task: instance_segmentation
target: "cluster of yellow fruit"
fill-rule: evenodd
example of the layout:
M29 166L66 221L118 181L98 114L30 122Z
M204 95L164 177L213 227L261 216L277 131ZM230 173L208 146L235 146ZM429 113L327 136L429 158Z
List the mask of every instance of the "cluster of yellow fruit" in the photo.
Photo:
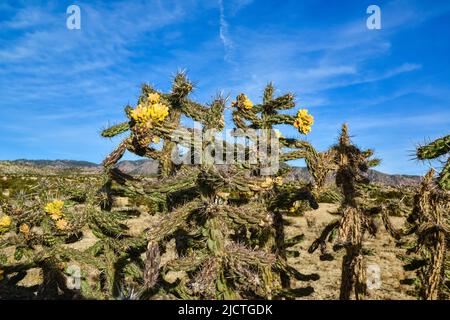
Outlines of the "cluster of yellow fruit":
M67 220L64 219L64 214L62 210L64 205L64 202L60 200L54 200L54 201L47 203L44 208L44 211L50 215L51 217L55 222L56 228L60 230L64 230L67 228L68 224Z
M232 106L235 107L247 109L251 109L253 107L253 103L252 102L245 94L242 93L237 96L236 101L234 101L232 102Z
M294 127L298 128L299 132L306 135L307 134L311 131L311 127L314 123L314 119L312 115L308 114L308 110L306 109L302 109L298 111L296 120L293 122Z
M6 215L0 218L0 233L7 232L12 223L12 220L10 216ZM30 228L27 224L23 224L19 226L19 231L26 235L29 234L30 230Z
M0 233L6 232L9 228L12 222L11 216L5 215L0 218Z
M153 123L159 123L163 121L168 116L169 112L169 107L161 101L159 93L152 93L147 95L147 102L143 104L138 104L136 108L131 112L131 117L138 125L142 126L151 127Z

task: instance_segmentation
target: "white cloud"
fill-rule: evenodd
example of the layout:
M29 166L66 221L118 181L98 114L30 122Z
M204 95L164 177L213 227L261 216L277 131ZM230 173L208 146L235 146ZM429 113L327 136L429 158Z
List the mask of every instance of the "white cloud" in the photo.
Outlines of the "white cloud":
M225 53L224 59L228 62L230 61L230 56L234 45L229 35L228 26L228 24L225 18L225 16L223 0L218 0L219 7L220 13L220 22L219 35L224 47Z

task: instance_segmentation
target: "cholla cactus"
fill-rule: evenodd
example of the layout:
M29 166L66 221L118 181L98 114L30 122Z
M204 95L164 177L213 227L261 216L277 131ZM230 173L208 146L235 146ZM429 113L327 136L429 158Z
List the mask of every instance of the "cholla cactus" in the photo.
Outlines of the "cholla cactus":
M448 283L449 279L448 272L448 253L450 221L449 215L450 209L450 172L449 167L450 159L447 158L446 162L436 181L434 178L435 172L432 168L424 177L414 196L413 209L407 219L405 230L396 230L399 239L409 235L415 234L415 243L407 249L406 253L412 257L404 257L407 262L404 269L416 270L417 277L415 282L420 299L431 300L448 298L450 290ZM421 160L434 159L447 155L450 149L450 136L446 136L417 149L417 158Z
M275 125L293 125L301 134L305 135L309 133L314 122L314 118L304 109L299 110L295 116L280 113L281 110L287 110L295 108L294 97L291 93L275 98L274 95L275 87L270 83L265 87L262 103L254 105L245 94L240 94L232 104L233 108L233 119L236 126L240 129L259 129L263 131L271 131L282 147L294 150L283 152L279 153L279 160L282 164L287 161L304 158L316 183L312 191L308 186L300 186L296 183L291 183L283 186L279 184L273 191L267 193L265 197L267 207L274 216L274 227L263 238L262 245L276 254L280 262L287 264L285 234L282 214L299 208L298 203L306 199L315 210L318 206L313 194L321 188L325 181L325 177L327 170L324 161L325 157L314 149L311 144L306 141L292 138L286 138L273 129ZM288 274L282 272L280 282L284 288L290 288L290 278ZM270 173L273 175L278 175L277 179L282 183L282 171ZM263 165L261 164L252 169L261 172Z
M273 223L272 214L268 212L263 199L265 194L276 186L279 180L258 175L258 167L234 165L226 167L216 166L207 161L203 152L191 155L200 157L199 165L195 167L180 167L175 170L162 170L158 181L146 181L131 177L111 167L127 149L139 155L159 160L162 167L171 167L163 163L167 157L161 155L173 151L165 146L175 146L170 140L173 135L193 136L205 133L209 128L222 129L224 124L223 119L224 99L218 98L207 108L186 98L192 87L187 87L183 75L176 78L171 94L152 92L141 97L135 111L128 109L130 122L120 125L131 130L131 135L104 162L112 181L116 184L115 190L128 195L136 195L150 200L165 202L165 212L160 214L157 222L148 226L146 245L138 250L146 250L145 266L143 272L143 283L149 295L170 293L182 298L194 298L222 299L255 297L272 298L283 292L273 277L273 272L288 274L299 277L298 272L288 266L284 260L277 259L274 253L257 249L259 242L255 240L258 234L267 234ZM170 238L176 240L178 257L164 265L160 265L160 256ZM161 123L155 123L150 112L151 104L160 102L163 97L168 108L168 115ZM179 118L182 113L204 124L201 129L188 129L179 125ZM179 142L190 150L197 148L204 150L209 142L201 141L199 147L195 139L185 139ZM151 150L147 145L155 134L165 142L162 151ZM177 283L167 284L169 271L185 272L185 276L178 279ZM252 104L246 97L240 96L237 103L240 108L252 108ZM234 148L224 144L224 152L231 152L236 157ZM239 146L247 156L251 152L249 147ZM107 129L102 135L109 136L112 129ZM141 130L142 123L146 124L145 131Z
M157 91L148 84L142 86L142 93L138 100L136 107L126 106L125 112L129 120L111 127L102 131L102 137L112 137L130 130L130 136L122 141L116 149L104 160L103 165L108 168L116 164L127 150L139 156L159 160L160 173L163 178L175 173L176 167L171 160L172 150L176 144L171 139L171 133L180 127L181 116L185 115L205 125L206 123L213 128L221 129L224 125L222 113L224 108L224 99L220 97L213 101L210 107L191 101L188 96L193 89L193 85L183 72L178 72L174 79L171 92L165 94ZM159 143L161 136L164 136L162 149L158 150L148 145Z
M447 159L443 161L445 163L439 175L438 180L438 184L442 190L450 190L450 135L447 135L432 142L427 145L419 147L416 154L418 159L423 160L431 159L435 159L447 156Z
M414 233L416 237L415 245L407 250L407 254L416 254L405 267L412 270L416 269L418 277L417 282L419 296L423 299L430 300L448 298L450 291L448 284L449 279L447 265L448 267L449 259L447 249L449 242L450 218L449 219L450 205L450 195L448 191L441 190L435 183L433 179L435 171L432 168L424 177L414 199L414 205L412 213L408 216L407 223L407 228L404 234L406 235Z
M3 217L8 217L1 219L4 233L0 240L0 257L4 250L14 250L14 260L6 259L1 262L5 285L4 289L14 295L18 289L15 285L17 281L13 275L17 273L22 274L33 268L42 270L43 280L37 289L37 297L53 299L58 297L67 298L79 297L79 291L68 288L66 270L72 261L98 266L100 260L86 253L69 248L71 243L78 241L88 229L84 228L89 225L92 229L110 226L116 226L114 219L110 217L99 219L99 205L95 204L95 212L90 212L89 208L83 205L79 205L79 198L67 191L68 181L52 183L44 179L36 187L37 192L21 195L2 204ZM80 191L85 197L93 190L97 190L101 185L90 185L86 184L86 190L80 190L82 186L76 186L73 190Z
M348 127L344 123L338 144L331 148L329 152L333 157L333 161L336 167L336 184L340 189L343 197L338 212L342 217L326 226L319 238L309 248L310 254L320 247L322 254L326 254L326 241L334 242L333 250L337 251L344 248L346 253L343 259L340 294L340 299L348 300L354 290L356 300L363 299L366 292L366 275L362 244L364 234L367 230L371 235L377 231L374 221L374 214L379 213L379 208L368 208L362 193L362 187L370 182L365 175L370 166L376 165L379 161L375 159L370 161L369 157L374 153L370 150L362 151L351 143L348 132Z

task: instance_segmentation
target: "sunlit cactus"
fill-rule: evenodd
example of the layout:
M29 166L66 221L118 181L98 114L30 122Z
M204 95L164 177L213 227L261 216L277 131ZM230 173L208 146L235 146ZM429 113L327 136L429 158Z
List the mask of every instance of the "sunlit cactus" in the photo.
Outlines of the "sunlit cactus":
M450 194L440 189L433 180L435 171L432 168L425 176L415 196L413 210L407 220L407 226L405 234L414 234L416 239L413 246L407 250L407 254L414 254L413 258L408 259L410 263L404 267L412 270L417 269L417 282L419 297L426 300L444 299L448 299L450 293L448 269L449 258L447 249L449 244L448 230L450 230Z
M109 168L118 162L127 150L139 156L157 160L160 167L160 175L164 177L173 174L176 168L171 159L173 147L177 144L171 140L170 133L179 128L181 116L184 115L204 125L207 123L214 128L222 129L224 125L222 114L225 104L225 100L219 97L211 103L210 107L194 102L188 98L194 87L186 76L184 72L178 72L174 78L171 91L167 93L163 93L146 84L142 86L142 92L137 102L136 107L126 106L125 111L128 121L110 127L102 131L102 136L110 138L129 130L130 135L122 141L119 145L103 162L104 168ZM152 146L160 142L161 129L164 135L162 149L158 150Z
M177 145L170 139L181 134L184 138L206 133L208 129L222 130L224 125L223 114L225 100L219 97L208 106L203 106L186 98L192 87L183 74L176 76L171 94L159 93L145 85L136 109L126 108L129 116L128 128L132 134L103 162L115 186L115 191L124 195L141 197L151 201L163 203L164 213L159 214L155 223L148 226L145 246L138 250L146 250L143 273L143 284L148 296L170 293L181 298L229 299L258 297L263 298L275 298L285 293L272 274L279 273L299 277L299 273L287 265L286 261L277 259L275 252L258 249L257 234L268 234L274 220L263 199L281 180L259 175L260 166L249 164L232 164L225 167L215 165L208 160L205 153L198 150L204 150L211 142L185 139L177 142L192 152L190 157L200 157L195 166L190 165L180 166L175 170L164 170L172 165L163 163L171 158L162 155L169 155ZM161 168L159 178L154 181L144 181L136 177L129 176L112 167L126 149L142 156L158 160ZM170 239L175 239L178 257L164 265L160 265L160 257ZM181 113L203 124L200 129L185 128L180 123ZM237 156L235 148L224 142L223 149L215 152L231 153L233 159ZM161 151L147 146L158 136L164 143ZM254 105L244 96L240 96L237 103L244 108L250 108ZM168 282L172 271L187 273L174 283ZM105 137L127 127L122 124L102 132ZM249 147L237 145L247 157L251 151ZM152 109L154 103L161 103L169 108L161 107L162 111ZM154 121L154 113L159 121Z
M442 169L439 174L438 181L439 186L444 190L450 190L450 135L446 136L438 139L424 146L418 147L416 155L419 160L429 160L436 159L446 156L446 161L444 158L444 164Z
M268 209L274 216L273 228L262 239L262 245L270 251L275 253L280 261L285 264L287 263L287 243L285 237L283 214L296 208L296 204L305 199L313 209L319 208L313 193L319 188L317 182L321 184L319 170L320 155L308 141L292 138L285 138L279 132L274 130L276 125L291 125L298 129L299 133L305 135L309 133L314 122L313 118L306 109L299 110L295 116L280 113L280 111L295 108L294 95L289 93L278 97L274 96L275 89L272 83L268 83L264 91L262 104L253 104L245 94L240 94L232 104L233 108L233 119L236 126L240 129L259 129L263 132L271 131L271 137L275 136L278 141L280 149L289 148L289 151L277 150L280 164L290 160L305 159L316 183L313 188L293 183L282 185L278 185L264 197ZM281 285L285 288L290 288L290 274L281 272L280 277ZM282 181L282 174L287 170L268 172ZM263 165L259 165L259 172L263 172ZM297 241L290 245L296 244L301 237L296 237Z
M407 218L404 230L396 230L395 234L398 235L399 244L406 247L407 254L404 258L408 263L403 267L408 270L416 270L415 284L419 298L426 300L447 299L450 295L449 283L450 279L448 266L450 262L448 254L450 221L449 161L448 157L437 179L435 179L435 169L430 169L422 180L414 195L413 208ZM448 154L450 149L450 135L436 140L427 145L417 148L416 154L418 159L423 160L437 159ZM414 236L412 242L408 239L410 235Z
M344 124L339 138L339 142L329 150L336 168L336 183L342 194L341 204L337 213L342 216L325 227L321 235L309 248L310 254L320 247L322 255L327 255L326 242L332 242L334 251L345 249L345 254L342 264L340 299L347 300L351 298L353 293L357 300L363 299L366 293L366 270L363 251L363 239L365 231L373 235L378 231L374 220L375 214L379 213L379 208L367 206L361 187L369 183L366 173L370 166L377 164L379 160L369 158L374 154L372 150L362 151L352 144L348 131L348 126Z
M102 214L100 205L101 197L97 192L101 185L84 181L86 187L70 185L66 182L60 181L49 183L44 180L37 188L35 193L18 196L2 205L2 211L7 214L8 219L0 218L2 225L6 226L5 220L8 220L8 228L0 240L0 253L5 248L14 249L14 261L6 260L1 263L5 283L3 288L12 295L18 294L14 274L23 274L34 268L41 270L43 277L42 283L37 287L37 297L46 299L63 298L78 298L82 295L93 298L106 298L106 291L99 290L91 295L80 288L74 289L67 286L68 269L72 264L83 265L85 271L106 268L103 263L102 258L94 256L89 250L81 251L70 248L70 244L80 240L85 232L98 232L99 237L107 233L119 240L124 230L114 215L106 216Z

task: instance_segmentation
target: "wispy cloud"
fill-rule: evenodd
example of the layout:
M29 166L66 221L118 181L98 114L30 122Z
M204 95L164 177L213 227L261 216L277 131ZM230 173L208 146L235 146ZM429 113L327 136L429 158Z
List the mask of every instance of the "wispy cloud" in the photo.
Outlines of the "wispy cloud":
M229 34L228 27L229 29L228 24L225 18L225 16L223 0L218 0L220 15L220 22L219 35L224 47L225 53L224 57L225 61L230 62L230 58L231 52L233 49L233 42L230 37Z

